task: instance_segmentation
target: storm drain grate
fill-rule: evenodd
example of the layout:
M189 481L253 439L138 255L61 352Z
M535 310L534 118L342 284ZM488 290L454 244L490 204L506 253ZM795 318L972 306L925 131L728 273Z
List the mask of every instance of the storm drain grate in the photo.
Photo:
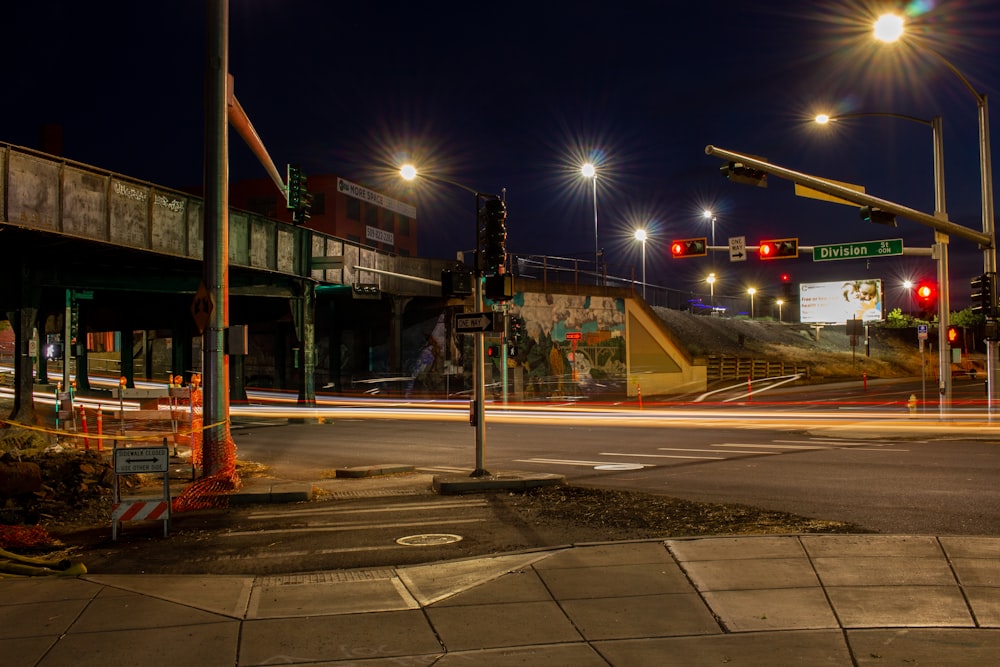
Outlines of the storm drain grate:
M404 490L382 489L372 489L370 490L348 491L329 492L329 497L336 499L364 498L377 497L406 496L433 495L437 494L432 490Z
M260 586L272 586L335 583L347 583L393 579L396 575L393 569L380 568L382 569L364 569L340 571L294 574L275 576L257 577L256 584Z

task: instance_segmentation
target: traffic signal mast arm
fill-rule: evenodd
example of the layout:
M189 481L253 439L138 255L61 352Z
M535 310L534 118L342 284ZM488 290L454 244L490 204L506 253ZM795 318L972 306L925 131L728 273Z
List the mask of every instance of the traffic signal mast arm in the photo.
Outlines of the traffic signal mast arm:
M903 247L903 255L933 257L933 248L911 247ZM709 251L729 252L729 246L720 246L706 246ZM798 244L798 248L799 252L810 253L813 251L815 246ZM744 249L748 252L760 252L760 245L746 245Z
M974 242L985 248L992 247L993 241L991 235L962 226L948 220L939 218L896 203L853 190L818 177L805 174L739 153L709 145L704 149L707 155L718 157L728 161L734 161L824 193L832 195L862 206L870 206L895 215L909 219L940 232Z

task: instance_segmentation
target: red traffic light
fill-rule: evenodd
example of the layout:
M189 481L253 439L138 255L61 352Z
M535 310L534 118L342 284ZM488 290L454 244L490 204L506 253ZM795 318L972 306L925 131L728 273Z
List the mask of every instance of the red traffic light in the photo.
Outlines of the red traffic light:
M489 345L486 349L486 353L489 358L496 358L500 357L501 350L499 345Z
M934 297L935 291L935 287L933 283L925 282L919 284L916 289L916 295L919 300L924 301L929 301Z
M955 343L959 337L959 333L957 327L950 326L947 331L947 339L949 343Z
M785 258L798 258L798 238L783 239L767 240L759 242L758 247L759 258L763 260Z
M682 239L672 241L670 248L673 257L682 257L707 256L707 237L700 238Z

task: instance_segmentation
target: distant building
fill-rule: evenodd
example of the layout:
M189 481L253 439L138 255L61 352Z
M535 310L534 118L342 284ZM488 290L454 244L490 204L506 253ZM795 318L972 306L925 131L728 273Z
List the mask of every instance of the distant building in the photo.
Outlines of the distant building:
M308 174L308 190L314 197L309 221L302 226L324 233L402 256L417 256L416 207L335 175L318 175ZM252 179L231 183L229 192L230 206L291 223L291 212L286 209L285 197L270 179Z

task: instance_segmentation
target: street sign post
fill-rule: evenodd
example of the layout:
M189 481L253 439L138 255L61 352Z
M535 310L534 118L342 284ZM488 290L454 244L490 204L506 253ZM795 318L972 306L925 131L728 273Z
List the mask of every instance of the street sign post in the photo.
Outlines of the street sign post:
M728 240L729 244L730 262L742 261L746 261L746 241L745 236L740 236L736 237L730 237Z
M455 333L476 333L489 331L493 331L494 327L494 312L478 312L474 313L455 314L454 319L454 329Z
M890 239L873 241L813 246L813 261L823 261L866 258L890 256L903 254L903 239Z

